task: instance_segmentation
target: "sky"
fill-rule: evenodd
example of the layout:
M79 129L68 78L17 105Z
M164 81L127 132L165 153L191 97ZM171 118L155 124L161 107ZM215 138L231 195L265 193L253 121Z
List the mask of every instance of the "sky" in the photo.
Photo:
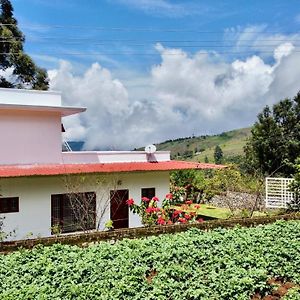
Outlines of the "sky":
M15 16L26 38L25 49L38 65L47 69L49 76L51 89L62 91L64 105L74 105L87 107L87 112L77 116L65 118L66 139L76 141L85 141L85 149L117 150L129 149L180 137L220 133L225 131L252 125L265 105L271 105L286 97L293 97L300 89L300 6L299 0L252 0L204 0L84 0L12 0Z

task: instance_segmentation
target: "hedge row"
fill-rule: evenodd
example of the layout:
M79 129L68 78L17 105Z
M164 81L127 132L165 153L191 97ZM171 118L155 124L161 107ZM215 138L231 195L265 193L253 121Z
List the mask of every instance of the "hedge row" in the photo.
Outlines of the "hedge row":
M239 219L215 220L192 224L178 224L163 226L158 226L122 229L110 231L100 231L76 234L55 236L47 238L42 238L22 240L0 243L0 252L9 252L17 250L20 248L32 248L35 246L40 244L48 246L58 243L62 244L77 245L84 245L93 242L111 240L120 240L126 238L137 238L162 234L183 232L191 228L197 228L203 230L209 230L221 227L222 228L230 228L239 225L246 227L252 227L261 224L267 224L272 223L278 220L296 220L300 219L300 213L288 214L282 215L247 218Z

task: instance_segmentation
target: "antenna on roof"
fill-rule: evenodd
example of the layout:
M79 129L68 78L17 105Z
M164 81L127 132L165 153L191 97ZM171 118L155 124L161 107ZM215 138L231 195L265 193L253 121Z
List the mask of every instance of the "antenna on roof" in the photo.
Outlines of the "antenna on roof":
M152 144L148 145L145 147L145 152L148 154L152 154L156 152L156 146Z

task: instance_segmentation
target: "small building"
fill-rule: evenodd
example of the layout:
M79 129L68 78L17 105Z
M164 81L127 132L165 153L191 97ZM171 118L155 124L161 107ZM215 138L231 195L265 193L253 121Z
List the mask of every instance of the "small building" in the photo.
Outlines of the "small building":
M68 233L86 230L103 230L106 222L111 219L115 228L121 228L141 226L139 217L131 213L125 201L130 198L139 199L144 196L151 197L155 195L162 199L169 191L169 172L173 170L217 168L216 165L177 161L170 160L170 152L166 151L76 151L62 151L63 137L64 128L61 121L66 117L83 112L87 109L80 107L63 107L60 93L51 91L40 91L9 89L0 89L0 217L4 217L3 232L13 232L11 239L21 239L31 237L46 237L57 232Z

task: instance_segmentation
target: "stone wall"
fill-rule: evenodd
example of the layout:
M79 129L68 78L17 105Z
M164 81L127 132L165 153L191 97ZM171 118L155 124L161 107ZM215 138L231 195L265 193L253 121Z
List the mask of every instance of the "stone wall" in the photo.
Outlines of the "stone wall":
M258 197L254 194L245 193L239 192L226 192L226 193L219 195L214 196L210 201L209 203L214 206L225 208L228 208L236 210L237 209L250 209L255 205L256 197ZM261 210L265 208L265 204L264 199L260 197L258 200L257 206L256 210Z

